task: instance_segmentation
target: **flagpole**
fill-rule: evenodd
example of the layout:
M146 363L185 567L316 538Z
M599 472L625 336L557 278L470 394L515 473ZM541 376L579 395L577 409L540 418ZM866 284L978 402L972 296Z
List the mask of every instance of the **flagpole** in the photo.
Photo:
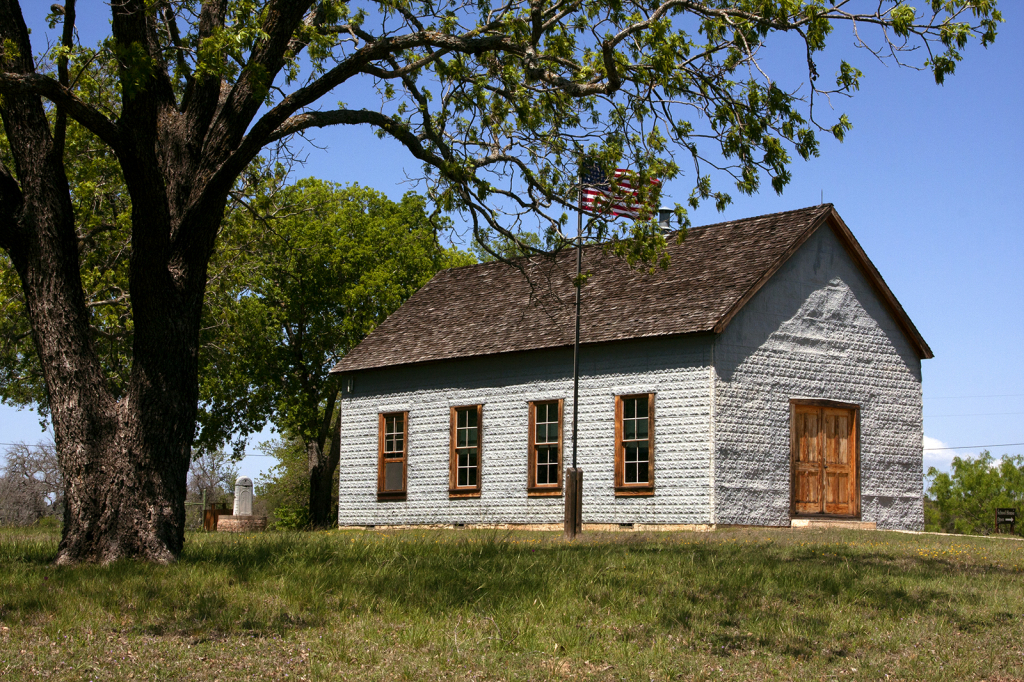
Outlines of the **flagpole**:
M578 404L579 396L579 354L581 307L581 293L582 237L582 211L578 211L577 262L576 274L575 309L574 365L573 370L574 387L572 449L572 468L577 469Z
M582 516L581 512L582 492L582 472L577 465L577 451L579 404L579 357L581 302L582 230L583 222L582 199L582 171L579 176L578 209L577 262L575 285L575 325L573 371L573 412L572 435L572 467L567 472L564 527L564 532L567 539L574 539L582 530Z

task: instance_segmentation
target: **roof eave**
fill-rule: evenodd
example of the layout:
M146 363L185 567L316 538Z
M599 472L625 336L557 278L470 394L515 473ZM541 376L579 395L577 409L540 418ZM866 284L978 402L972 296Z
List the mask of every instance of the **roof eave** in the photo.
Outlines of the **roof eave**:
M474 355L462 355L455 357L448 357L383 365L367 366L352 368L342 367L343 361L339 363L328 372L334 374L353 374L365 372L460 361L536 352L559 350L570 350L574 347L571 343L498 352L482 353ZM715 333L712 327L679 333L659 334L643 336L638 336L622 339L614 339L589 342L581 342L580 346L592 348L598 346L628 343L646 340L679 337L693 337Z

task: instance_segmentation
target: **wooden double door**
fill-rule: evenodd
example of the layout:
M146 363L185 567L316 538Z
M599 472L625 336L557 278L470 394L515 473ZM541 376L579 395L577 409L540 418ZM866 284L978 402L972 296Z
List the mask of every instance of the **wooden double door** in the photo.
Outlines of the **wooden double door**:
M857 407L853 406L838 406L796 403L791 406L791 510L794 515L829 515L851 517L860 515L860 504L858 466Z

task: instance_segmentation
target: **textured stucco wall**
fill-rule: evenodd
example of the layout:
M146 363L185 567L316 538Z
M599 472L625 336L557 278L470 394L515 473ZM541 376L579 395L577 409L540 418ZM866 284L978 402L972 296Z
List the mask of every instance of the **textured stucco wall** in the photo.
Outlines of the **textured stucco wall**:
M565 498L528 498L526 494L527 470L527 401L565 398L563 462L571 463L572 350L534 352L373 371L355 375L354 394L342 403L339 524L561 523ZM581 408L578 460L584 471L583 519L587 523L698 524L710 521L710 336L636 341L581 349ZM655 497L615 498L613 488L614 394L656 392ZM449 406L483 403L482 495L477 499L448 499L449 438ZM406 501L376 501L378 413L409 410L408 492Z
M819 398L860 404L862 521L875 521L879 528L922 529L922 405L920 360L829 227L822 227L745 306L714 343L713 358L716 374L715 430L715 510L717 523L789 525L790 398Z

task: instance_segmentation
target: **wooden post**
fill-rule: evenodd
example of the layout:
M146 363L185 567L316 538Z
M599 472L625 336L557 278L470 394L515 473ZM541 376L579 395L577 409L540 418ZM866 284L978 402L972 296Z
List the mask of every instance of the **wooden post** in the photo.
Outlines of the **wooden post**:
M577 467L576 472L575 503L575 534L582 534L582 502L583 480L583 470Z
M582 485L583 473L581 469L575 468L566 469L564 533L566 539L571 540L582 532Z

